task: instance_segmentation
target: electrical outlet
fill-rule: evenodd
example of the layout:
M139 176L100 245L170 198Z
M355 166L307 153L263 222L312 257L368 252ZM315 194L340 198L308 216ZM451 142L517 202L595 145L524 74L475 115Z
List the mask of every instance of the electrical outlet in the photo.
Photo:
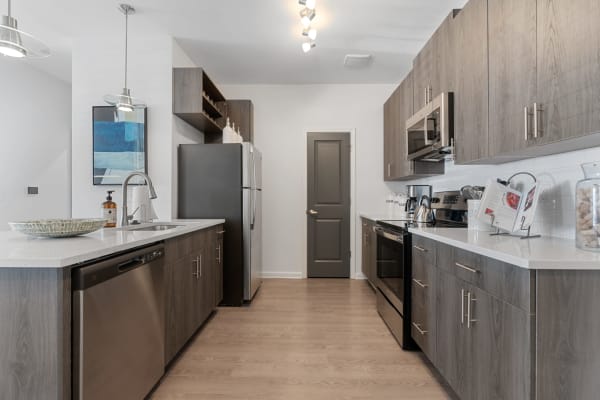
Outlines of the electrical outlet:
M27 194L30 195L38 195L39 193L39 188L36 186L31 186L27 187Z

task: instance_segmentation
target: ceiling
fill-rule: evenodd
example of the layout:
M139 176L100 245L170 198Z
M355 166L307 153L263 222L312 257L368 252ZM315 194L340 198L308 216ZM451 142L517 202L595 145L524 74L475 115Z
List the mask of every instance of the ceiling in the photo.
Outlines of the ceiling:
M312 23L318 30L317 47L305 55L301 50L301 26L298 14L301 8L295 0L133 0L129 2L139 11L130 20L130 35L142 35L149 32L173 35L195 63L205 68L216 82L223 84L291 84L316 83L398 83L409 69L414 56L452 8L461 8L467 0L317 0L317 16ZM66 81L71 79L71 50L73 39L79 36L123 33L123 18L116 9L119 2L112 0L13 0L13 14L19 21L19 27L41 39L51 48L52 57L42 60L28 60L29 63ZM350 54L372 54L373 60L367 68L347 68L343 66L344 56ZM0 12L6 14L6 6L0 1Z

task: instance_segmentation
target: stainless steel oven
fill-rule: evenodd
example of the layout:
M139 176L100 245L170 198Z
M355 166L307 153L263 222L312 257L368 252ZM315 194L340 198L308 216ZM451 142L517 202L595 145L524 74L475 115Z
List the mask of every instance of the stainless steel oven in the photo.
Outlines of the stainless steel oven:
M410 331L411 311L411 279L412 275L411 264L411 252L410 235L405 227L402 228L403 222L378 222L376 227L377 237L377 261L378 311L403 349L407 350L417 348L411 337Z

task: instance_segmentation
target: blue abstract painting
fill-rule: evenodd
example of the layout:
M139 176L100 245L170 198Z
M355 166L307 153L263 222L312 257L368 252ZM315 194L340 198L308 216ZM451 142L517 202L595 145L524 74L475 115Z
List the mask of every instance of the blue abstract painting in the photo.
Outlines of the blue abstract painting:
M127 113L118 111L113 107L93 107L93 185L120 185L126 176L132 172L147 172L146 143L146 109L138 109Z

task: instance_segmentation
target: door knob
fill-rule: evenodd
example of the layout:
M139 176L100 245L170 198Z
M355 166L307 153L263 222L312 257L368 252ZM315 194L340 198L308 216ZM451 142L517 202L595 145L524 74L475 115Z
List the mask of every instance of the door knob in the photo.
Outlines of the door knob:
M318 215L318 212L312 209L311 209L307 211L307 214L313 216Z

